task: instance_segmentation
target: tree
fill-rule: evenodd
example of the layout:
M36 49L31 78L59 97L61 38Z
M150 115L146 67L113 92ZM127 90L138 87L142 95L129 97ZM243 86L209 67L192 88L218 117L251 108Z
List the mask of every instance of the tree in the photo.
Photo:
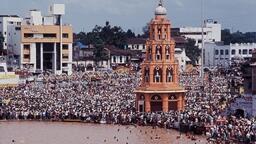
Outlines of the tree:
M131 29L128 29L126 33L126 38L135 38L136 37L134 31L133 33Z
M97 35L102 41L103 41L105 45L113 45L117 47L124 48L127 38L135 36L135 34L130 30L129 29L126 33L120 26L111 26L109 22L107 21L106 20L105 26L99 26L97 25L93 28L91 32L85 33L87 34L80 32L82 33L77 34L76 39L84 44L93 44L96 39L95 39ZM74 41L76 41L75 39Z
M145 38L149 38L149 25L151 24L147 23L142 29L143 33L141 36L139 33L137 37Z
M225 45L229 45L231 43L251 43L256 42L256 32L249 32L243 33L239 31L232 33L231 33L229 29L225 29L221 31L222 41L223 41Z
M104 43L102 39L98 36L96 36L93 44L95 48L94 49L94 60L96 61L96 65L98 65L98 62L102 60L107 60L109 58L108 55L104 49Z
M192 39L187 39L188 42L187 42L185 46L186 54L190 59L193 65L195 65L199 59L199 58L201 55L201 50L197 47L199 46L195 46L195 41Z

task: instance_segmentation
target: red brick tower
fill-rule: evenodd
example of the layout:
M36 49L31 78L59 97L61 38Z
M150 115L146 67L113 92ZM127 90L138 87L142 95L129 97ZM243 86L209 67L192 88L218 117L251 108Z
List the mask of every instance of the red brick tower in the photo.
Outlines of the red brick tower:
M137 111L144 112L153 112L160 111L167 112L171 110L183 110L184 108L185 100L184 96L186 91L179 85L178 70L178 64L175 60L174 55L175 42L171 37L171 24L167 17L167 10L163 5L162 0L160 0L159 4L155 12L155 18L151 20L149 30L150 36L146 43L146 57L144 61L141 65L142 71L142 81L140 87L137 88L135 92L136 94L136 105Z

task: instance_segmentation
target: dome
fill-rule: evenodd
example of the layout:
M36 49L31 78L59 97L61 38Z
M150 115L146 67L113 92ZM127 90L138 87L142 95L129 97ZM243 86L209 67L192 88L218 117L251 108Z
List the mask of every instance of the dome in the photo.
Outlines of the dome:
M165 7L164 8L161 1L155 11L155 15L166 15L167 13L167 11Z
M158 6L155 11L155 14L158 15L166 15L167 13L167 12L166 8L162 6Z

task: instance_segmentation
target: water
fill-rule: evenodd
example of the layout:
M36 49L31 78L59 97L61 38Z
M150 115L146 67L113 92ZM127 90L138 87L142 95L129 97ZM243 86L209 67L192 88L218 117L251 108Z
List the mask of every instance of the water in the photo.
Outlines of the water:
M76 123L47 122L0 122L0 144L191 144L205 144L206 142L204 138L196 136L197 141L193 141L183 134L180 139L176 137L180 135L178 132L171 130L167 130L158 128L153 130L152 127L139 127L129 126L107 125L94 124Z

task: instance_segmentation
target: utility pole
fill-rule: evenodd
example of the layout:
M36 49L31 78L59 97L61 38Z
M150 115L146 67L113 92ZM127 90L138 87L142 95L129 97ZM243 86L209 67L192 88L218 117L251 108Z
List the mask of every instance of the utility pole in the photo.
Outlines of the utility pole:
M202 35L201 50L201 74L202 82L203 82L204 74L203 63L204 65L203 61L204 63L204 26L205 28L204 14L203 15L204 11L204 0L201 0L201 21Z

